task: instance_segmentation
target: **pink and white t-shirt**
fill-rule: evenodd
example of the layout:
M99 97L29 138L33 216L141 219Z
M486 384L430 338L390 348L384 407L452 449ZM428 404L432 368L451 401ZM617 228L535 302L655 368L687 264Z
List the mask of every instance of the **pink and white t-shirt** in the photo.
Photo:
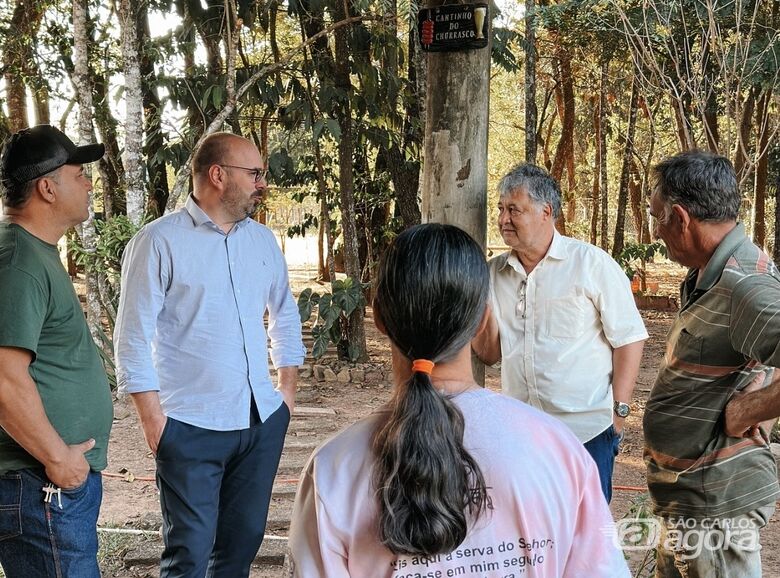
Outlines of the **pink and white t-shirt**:
M465 417L464 445L481 467L493 506L470 528L465 541L452 552L431 557L396 556L381 544L377 530L378 507L372 487L373 456L369 445L379 417L375 414L355 423L316 450L304 470L295 503L290 534L291 575L302 578L442 578L454 576L489 578L629 578L629 572L620 550L613 544L614 524L600 487L596 466L575 436L560 422L516 400L485 390L474 390L452 398Z

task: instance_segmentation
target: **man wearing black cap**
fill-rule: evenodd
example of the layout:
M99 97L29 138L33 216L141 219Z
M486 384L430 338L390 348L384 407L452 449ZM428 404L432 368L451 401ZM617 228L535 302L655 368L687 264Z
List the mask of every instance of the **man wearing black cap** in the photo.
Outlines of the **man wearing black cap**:
M87 219L91 184L80 165L99 160L105 152L102 143L78 147L55 127L41 125L13 134L4 145L0 165L4 217L0 224L0 533L0 562L7 578L52 577L98 578L96 521L102 496L101 470L105 468L108 439L113 415L111 394L99 353L91 338L77 295L59 257L57 242L69 228Z

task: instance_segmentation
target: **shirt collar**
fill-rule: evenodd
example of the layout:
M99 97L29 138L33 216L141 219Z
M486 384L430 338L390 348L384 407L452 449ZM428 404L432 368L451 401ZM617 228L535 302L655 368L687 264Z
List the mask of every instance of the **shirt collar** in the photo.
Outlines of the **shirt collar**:
M565 260L568 256L568 252L566 244L566 238L559 233L557 229L554 229L552 242L545 256L540 263L540 264L549 258L557 260ZM504 260L499 265L498 270L502 270L508 265L517 271L526 273L522 265L513 250L511 250L498 257Z
M565 260L568 256L568 252L565 237L559 233L557 229L554 229L553 239L551 245L545 258L550 258L558 260Z
M742 223L738 223L723 239L704 268L699 274L699 278L697 282L697 289L704 291L711 289L717 282L720 278L723 270L728 260L735 251L737 247L748 240L745 233Z
M224 231L209 217L195 201L192 195L189 195L185 203L184 208L190 216L195 227L206 225L224 235ZM236 222L230 232L232 233L240 228L247 219L243 219L242 221Z

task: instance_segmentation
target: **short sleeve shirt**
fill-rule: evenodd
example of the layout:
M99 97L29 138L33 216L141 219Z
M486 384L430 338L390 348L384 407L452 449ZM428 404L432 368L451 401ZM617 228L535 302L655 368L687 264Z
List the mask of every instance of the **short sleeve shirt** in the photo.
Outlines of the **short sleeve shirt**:
M602 432L612 424L612 353L615 348L646 339L648 335L634 301L628 279L614 260L598 247L560 235L555 231L551 246L543 260L528 275L513 252L506 253L490 260L491 302L499 326L502 357L502 391L562 420L584 443Z
M0 346L26 349L34 355L28 371L36 385L48 418L54 428L67 444L75 444L94 438L97 445L84 455L94 471L106 468L108 439L113 417L112 399L105 371L98 350L91 337L80 303L69 278L61 263L57 247L40 240L16 224L0 223ZM0 429L0 472L40 466L38 462L12 439L4 430Z
M656 514L668 517L735 517L775 501L780 494L774 458L767 445L755 439L727 437L723 430L723 411L734 392L747 386L755 377L780 365L780 274L768 256L746 238L742 225L737 225L722 241L704 270L691 270L681 286L681 309L668 334L666 353L646 406L644 417L645 459L648 470L648 485Z

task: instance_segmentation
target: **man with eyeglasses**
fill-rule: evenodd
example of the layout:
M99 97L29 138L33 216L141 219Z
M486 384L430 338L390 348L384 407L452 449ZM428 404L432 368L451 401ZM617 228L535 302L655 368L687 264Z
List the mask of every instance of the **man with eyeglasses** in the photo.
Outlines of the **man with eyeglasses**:
M664 241L670 258L690 269L680 287L680 310L667 335L666 351L646 404L643 422L645 445L644 452L651 511L662 520L656 559L656 578L717 576L721 578L758 578L762 577L760 531L773 515L780 493L775 458L769 447L769 432L761 429L759 422L779 415L777 375L780 359L780 271L764 251L750 240L739 217L743 199L734 167L728 159L709 151L689 150L667 158L651 169L654 185L650 200L654 236Z
M206 136L192 160L193 190L184 207L145 226L128 244L123 259L120 302L115 331L115 349L119 389L130 394L140 417L144 437L156 458L165 545L161 560L161 577L168 578L245 578L263 539L272 487L295 398L298 368L304 357L299 314L289 287L287 265L271 231L251 218L266 188L266 169L258 149L248 140L226 132ZM267 364L269 337L279 383L274 389ZM268 333L262 319L268 312Z
M62 263L57 243L68 229L87 219L92 185L81 165L99 160L105 152L102 143L77 146L56 127L41 125L15 133L5 143L0 164L4 216L0 226L0 436L0 562L7 578L99 578L96 525L102 497L101 470L106 468L108 441L113 416L112 398L102 360L86 323L82 307Z
M562 420L584 444L598 466L602 490L608 502L612 497L612 473L640 364L644 341L648 336L633 299L628 279L614 260L598 247L559 234L554 227L562 209L559 184L545 171L535 165L521 164L505 175L499 184L498 223L504 241L512 249L490 261L492 315L488 328L473 343L474 352L486 363L493 364L501 360L502 391Z

